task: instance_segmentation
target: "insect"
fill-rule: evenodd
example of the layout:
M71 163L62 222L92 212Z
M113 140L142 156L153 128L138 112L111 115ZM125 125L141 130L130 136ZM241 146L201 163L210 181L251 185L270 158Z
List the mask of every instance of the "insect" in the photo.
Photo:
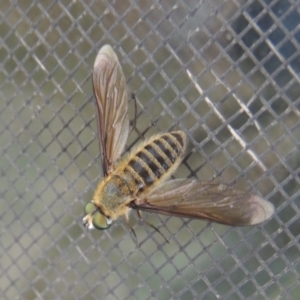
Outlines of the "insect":
M85 207L84 226L88 228L107 229L113 221L124 215L128 225L128 215L131 210L144 211L174 216L209 220L229 225L254 225L262 222L270 218L274 212L274 208L272 204L256 195L213 180L206 182L193 179L178 179L168 180L181 162L186 148L187 140L184 131L175 131L156 135L138 145L128 154L120 158L125 146L129 132L128 109L126 85L124 75L117 57L111 46L105 45L100 50L95 60L93 72L93 87L96 100L98 123L98 134L102 167L104 176L97 187L92 200Z

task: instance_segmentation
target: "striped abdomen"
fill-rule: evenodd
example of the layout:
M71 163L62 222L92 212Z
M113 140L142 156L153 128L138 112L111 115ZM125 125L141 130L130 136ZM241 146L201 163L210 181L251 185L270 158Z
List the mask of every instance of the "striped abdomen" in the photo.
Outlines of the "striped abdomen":
M165 180L175 171L182 159L182 156L185 150L186 144L186 135L181 131L174 132L166 133L154 137L140 147L130 156L126 165L123 171L123 177L127 182L130 187L132 193L136 194L136 195L142 192L147 188L160 183Z

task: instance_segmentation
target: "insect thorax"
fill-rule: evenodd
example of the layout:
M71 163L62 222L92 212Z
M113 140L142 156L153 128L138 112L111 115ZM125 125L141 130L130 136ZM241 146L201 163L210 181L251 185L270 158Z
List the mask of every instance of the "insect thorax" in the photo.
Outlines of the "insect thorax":
M120 205L124 204L127 199L132 198L132 193L126 181L122 176L116 174L108 177L100 184L101 186L98 193L96 192L97 203L101 203L101 207L102 206L106 212L106 210L111 211L115 211L119 209Z

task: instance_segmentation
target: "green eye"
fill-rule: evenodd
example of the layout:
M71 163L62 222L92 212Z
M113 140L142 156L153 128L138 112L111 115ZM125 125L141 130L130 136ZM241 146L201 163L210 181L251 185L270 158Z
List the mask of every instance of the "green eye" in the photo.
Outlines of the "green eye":
M107 219L101 212L97 211L93 216L92 220L93 226L97 229L104 230L102 229L107 229L110 225L111 224L110 219Z
M88 203L87 203L84 209L84 211L85 215L89 214L95 211L97 207L93 204L95 203L90 202Z

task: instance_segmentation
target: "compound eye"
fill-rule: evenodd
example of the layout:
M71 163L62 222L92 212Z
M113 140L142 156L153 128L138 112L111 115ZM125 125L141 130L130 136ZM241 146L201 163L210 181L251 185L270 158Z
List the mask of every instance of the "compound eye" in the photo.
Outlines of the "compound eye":
M97 208L94 204L95 203L90 202L88 203L87 203L84 209L85 216L86 215L87 215L95 211Z
M98 212L95 212L92 218L92 222L94 227L97 229L103 230L108 228L109 227L111 223L110 219L107 219L101 212L97 211Z

